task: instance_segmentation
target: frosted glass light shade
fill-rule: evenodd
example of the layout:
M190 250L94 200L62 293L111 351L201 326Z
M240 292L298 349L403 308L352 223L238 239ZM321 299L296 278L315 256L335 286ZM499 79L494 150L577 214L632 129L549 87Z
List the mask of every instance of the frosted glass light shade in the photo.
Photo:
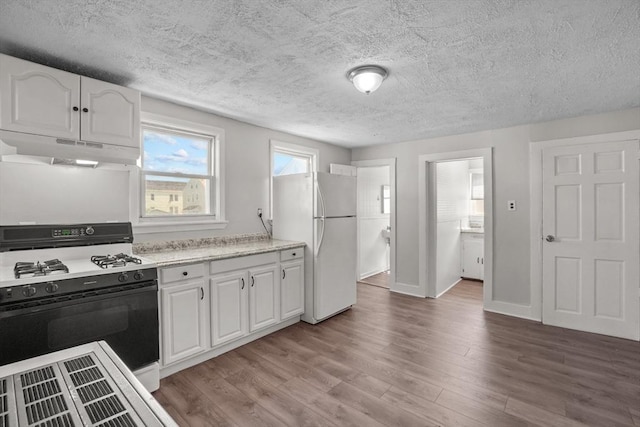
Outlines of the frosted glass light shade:
M360 66L362 67L357 67L350 71L348 75L349 80L353 83L357 90L363 93L368 94L378 89L382 83L382 82L387 76L387 72L384 68L377 66Z

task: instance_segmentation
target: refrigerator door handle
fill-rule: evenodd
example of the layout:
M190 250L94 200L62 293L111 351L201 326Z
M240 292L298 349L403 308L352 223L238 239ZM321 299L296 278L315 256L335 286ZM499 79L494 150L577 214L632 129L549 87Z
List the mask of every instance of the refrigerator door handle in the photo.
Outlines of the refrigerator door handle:
M319 197L320 205L322 210L321 212L320 219L324 220L326 211L325 206L324 198L319 184L316 184L317 192Z
M320 221L321 227L320 236L318 240L318 245L315 252L315 256L317 257L320 252L321 246L322 246L325 228L325 219L326 218L322 217L318 219Z

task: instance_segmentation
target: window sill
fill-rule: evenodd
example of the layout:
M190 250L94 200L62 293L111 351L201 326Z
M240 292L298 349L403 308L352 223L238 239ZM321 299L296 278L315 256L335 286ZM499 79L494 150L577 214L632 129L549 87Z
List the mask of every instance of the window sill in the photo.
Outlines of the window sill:
M228 226L228 221L214 220L186 220L184 221L156 221L140 222L136 224L132 224L134 234L147 234L173 232L200 231L205 230L219 230L224 229Z

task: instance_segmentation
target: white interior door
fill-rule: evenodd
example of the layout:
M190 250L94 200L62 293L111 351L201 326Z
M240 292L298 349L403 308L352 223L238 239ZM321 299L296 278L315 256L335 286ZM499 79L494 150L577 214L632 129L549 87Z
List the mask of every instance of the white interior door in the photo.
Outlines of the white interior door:
M543 151L543 305L543 323L552 325L638 340L640 336L639 299L639 230L638 141L613 143L602 143L548 148Z

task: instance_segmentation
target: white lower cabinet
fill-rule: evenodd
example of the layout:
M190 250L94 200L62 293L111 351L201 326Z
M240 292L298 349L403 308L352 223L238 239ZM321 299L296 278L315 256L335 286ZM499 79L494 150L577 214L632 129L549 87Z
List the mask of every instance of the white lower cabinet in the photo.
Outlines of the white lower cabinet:
M246 287L246 272L240 271L214 277L210 279L211 311L211 338L213 347L243 336L247 333L247 326L246 317L247 310Z
M295 316L300 315L304 312L304 261L302 247L294 250L286 251L281 251L281 262L280 266L281 270L280 283L281 283L280 300L280 319L285 320Z
M474 236L471 238L463 238L462 243L462 272L461 276L465 278L483 280L484 276L484 239Z
M215 354L233 348L233 341L246 342L256 333L302 314L304 310L304 267L303 248L293 250L232 258L183 266L164 268L160 270L162 366L172 365L173 372L189 365L190 358L203 360L208 353Z
M160 292L162 320L161 324L162 346L162 364L170 364L205 351L207 347L207 302L205 298L205 285L204 278L196 281L180 282L161 288Z
M249 328L251 332L276 324L280 319L278 311L278 287L277 264L271 264L266 266L252 269L248 272L250 285L249 290Z

